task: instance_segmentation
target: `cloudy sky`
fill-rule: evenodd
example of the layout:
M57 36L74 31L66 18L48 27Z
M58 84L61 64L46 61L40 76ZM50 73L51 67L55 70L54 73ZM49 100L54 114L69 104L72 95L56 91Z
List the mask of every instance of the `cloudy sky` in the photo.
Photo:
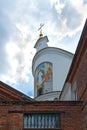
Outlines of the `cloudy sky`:
M35 54L35 49L33 48L35 43L38 38L39 33L38 30L40 23L44 23L43 32L43 34L48 36L49 42L49 46L53 46L56 47L61 48L70 52L75 53L76 48L87 16L87 0L0 0L0 80L28 95L29 96L33 96L33 86L32 65L32 61L33 57Z

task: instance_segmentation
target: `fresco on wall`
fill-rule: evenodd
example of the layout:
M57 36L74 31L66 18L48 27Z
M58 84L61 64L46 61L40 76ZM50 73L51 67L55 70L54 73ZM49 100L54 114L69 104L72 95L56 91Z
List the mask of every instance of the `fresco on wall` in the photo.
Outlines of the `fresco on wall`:
M35 73L35 86L37 89L37 96L38 96L45 93L52 91L53 85L53 76L52 67L52 63L46 62L47 63L43 63L38 66Z

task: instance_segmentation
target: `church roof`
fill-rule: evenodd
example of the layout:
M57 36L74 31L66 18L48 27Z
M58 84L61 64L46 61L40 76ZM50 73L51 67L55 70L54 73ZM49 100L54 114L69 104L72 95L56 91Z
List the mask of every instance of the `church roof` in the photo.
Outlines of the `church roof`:
M19 91L6 84L1 81L0 82L0 101L26 101L31 102L35 100L33 99Z

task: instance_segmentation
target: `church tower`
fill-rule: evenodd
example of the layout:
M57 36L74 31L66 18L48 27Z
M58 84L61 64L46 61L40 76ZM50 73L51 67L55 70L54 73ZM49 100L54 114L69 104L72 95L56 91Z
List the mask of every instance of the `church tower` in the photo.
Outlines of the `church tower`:
M72 54L68 52L58 48L53 47L49 47L47 44L48 40L49 41L47 36L43 36L42 31L40 26L40 34L38 39L34 47L36 49L36 53L33 59L32 64L32 71L34 79L34 97L35 99L40 101L49 100L57 100L59 99L59 95L62 88L66 79L67 73L68 75L69 68L71 64L73 56Z

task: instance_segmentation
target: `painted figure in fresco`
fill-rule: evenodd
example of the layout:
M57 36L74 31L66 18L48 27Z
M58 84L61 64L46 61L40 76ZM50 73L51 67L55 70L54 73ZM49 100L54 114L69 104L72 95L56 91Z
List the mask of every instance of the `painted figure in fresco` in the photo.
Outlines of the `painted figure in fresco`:
M47 92L51 91L52 89L53 78L52 69L52 64L50 63L43 63L39 65L36 71L36 75L35 78L36 76L35 84L37 85L35 85L37 88L37 96L38 96Z
M37 80L37 85L38 91L38 95L41 95L42 94L42 90L44 81L44 74L42 70L40 69L38 73Z
M44 75L41 69L38 73L38 84L42 84L44 80Z
M49 82L52 81L52 67L48 66L47 66L46 70L46 74L44 75L45 81L45 82Z

